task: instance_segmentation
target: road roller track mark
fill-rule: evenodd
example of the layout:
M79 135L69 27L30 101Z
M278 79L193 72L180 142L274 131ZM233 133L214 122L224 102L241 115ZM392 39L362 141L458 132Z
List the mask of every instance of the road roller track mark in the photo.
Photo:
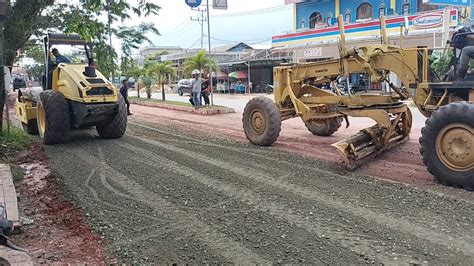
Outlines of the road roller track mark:
M127 195L118 191L118 195L133 200L141 202L153 208L162 215L160 216L172 219L183 220L188 221L188 225L184 229L192 236L198 240L203 242L212 249L216 251L230 261L246 264L256 263L260 264L269 263L267 261L243 246L239 243L231 240L220 233L216 232L198 220L197 218L175 208L157 195L152 193L142 186L113 169L100 159L104 157L101 147L98 150L98 157L99 161L92 159L94 155L81 153L76 155L93 166L98 167L98 171L103 171L104 176L109 175L115 182L128 191L130 195L134 195L135 197ZM109 185L109 189L116 190ZM181 232L184 228L177 228Z
M435 244L449 247L454 244L458 249L463 251L467 256L474 257L474 249L472 249L472 243L474 242L471 237L467 236L468 241L458 239L454 239L448 235L428 230L421 226L416 225L403 218L398 218L392 217L386 214L379 214L355 205L350 205L333 197L316 194L313 191L273 178L262 173L255 172L255 169L249 169L235 166L231 164L188 150L157 141L153 140L142 139L133 137L148 144L154 145L172 152L179 153L185 156L194 158L200 161L234 173L240 176L255 180L278 189L293 193L294 195L301 196L308 199L313 200L330 207L343 210L354 215L377 223L382 226L387 226L400 232L406 232L418 238L427 240Z
M243 203L250 205L254 210L265 211L278 218L286 221L291 224L294 223L299 227L323 239L325 235L331 235L332 240L329 240L337 245L340 245L348 250L353 250L355 256L363 252L368 253L373 249L384 251L386 247L380 246L372 248L373 244L371 240L364 240L358 235L348 235L344 232L340 232L335 228L325 226L321 224L315 224L308 221L305 218L295 214L291 208L283 206L265 199L251 190L238 188L230 184L219 181L209 178L202 174L192 169L144 149L125 143L118 144L132 152L141 155L150 161L143 161L147 166L159 169L165 168L168 170L173 171L184 177L197 181L209 187L233 198ZM388 262L392 260L382 255L378 255L379 259ZM405 263L412 263L414 259L407 259Z

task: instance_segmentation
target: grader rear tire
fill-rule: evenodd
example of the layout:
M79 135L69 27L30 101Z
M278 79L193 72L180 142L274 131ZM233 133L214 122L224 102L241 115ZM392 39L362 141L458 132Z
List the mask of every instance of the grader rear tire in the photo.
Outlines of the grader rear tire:
M252 99L248 102L244 110L243 119L243 126L247 139L253 144L261 146L271 146L277 139L281 130L281 116L274 102L269 98L260 96Z
M122 137L125 134L127 126L127 107L123 97L119 94L118 108L118 112L109 124L101 126L96 127L98 133L101 138L108 139L114 139Z
M37 105L37 121L38 133L44 144L50 145L51 144L57 144L66 142L69 140L69 136L71 125L69 109L67 101L62 93L55 91L48 90L48 91L41 92Z
M461 187L467 190L474 190L474 104L465 102L459 102L457 103L452 103L442 107L437 111L433 113L431 117L427 119L425 126L422 130L422 135L420 139L420 150L423 160L429 171L439 182L449 186Z
M330 136L337 132L340 127L341 127L343 119L341 118L331 118L333 119L321 120L310 120L305 122L305 125L310 132L315 135L320 136Z

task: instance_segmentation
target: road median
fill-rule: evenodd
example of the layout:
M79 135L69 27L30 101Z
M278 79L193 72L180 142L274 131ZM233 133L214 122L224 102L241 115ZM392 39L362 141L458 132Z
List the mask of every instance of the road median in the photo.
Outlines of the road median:
M235 110L231 108L223 106L211 106L207 108L202 106L197 112L191 104L183 102L175 101L164 101L156 99L152 99L133 97L129 97L130 104L133 104L151 107L180 111L199 114L202 115L215 115L224 114L235 113Z

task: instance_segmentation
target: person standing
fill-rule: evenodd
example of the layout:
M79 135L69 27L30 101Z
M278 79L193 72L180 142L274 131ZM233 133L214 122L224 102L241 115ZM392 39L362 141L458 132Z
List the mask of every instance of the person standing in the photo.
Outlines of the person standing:
M201 97L202 81L199 77L199 75L195 74L194 78L191 84L193 98L195 110L197 110L200 108L201 104Z
M210 104L210 98L209 100L210 90L210 80L208 79L203 82L202 94L202 97L207 108L209 108ZM202 102L201 103L202 105Z
M127 113L128 115L132 115L132 113L130 111L130 103L128 99L128 90L129 88L128 79L124 79L122 82L122 85L120 89L120 93L122 96L127 106Z

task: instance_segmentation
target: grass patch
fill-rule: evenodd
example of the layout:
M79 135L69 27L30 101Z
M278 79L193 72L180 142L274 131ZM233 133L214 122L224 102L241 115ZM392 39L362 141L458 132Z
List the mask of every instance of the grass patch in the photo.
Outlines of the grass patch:
M15 159L17 154L28 146L29 143L29 139L26 133L21 129L15 127L11 127L9 132L4 128L0 137L0 161L3 161L7 163L12 163Z
M20 167L18 165L14 164L10 164L10 168L12 176L13 181L14 183L22 181L24 178L24 174Z
M153 99L133 97L129 97L129 100L133 101L131 102L153 102L157 103L173 105L178 106L192 107L192 105L188 102L172 101L168 101L170 100L163 101L159 99ZM225 108L227 107L216 105L215 105L211 107L214 108Z

